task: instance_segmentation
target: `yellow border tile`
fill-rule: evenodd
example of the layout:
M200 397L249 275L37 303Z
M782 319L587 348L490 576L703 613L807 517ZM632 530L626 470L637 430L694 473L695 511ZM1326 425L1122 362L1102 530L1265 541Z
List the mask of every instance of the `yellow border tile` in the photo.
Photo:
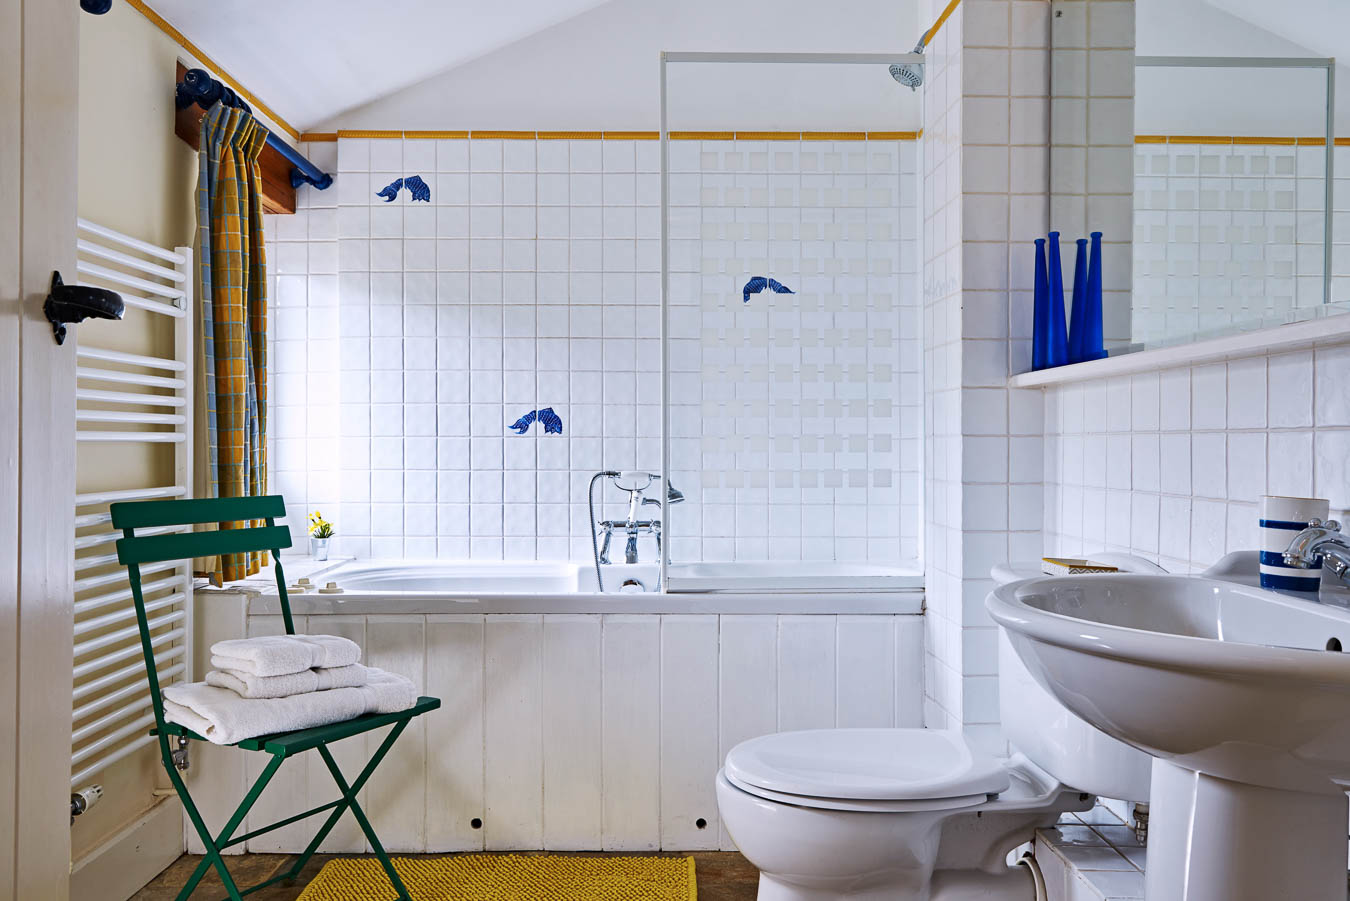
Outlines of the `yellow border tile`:
M734 140L735 133L730 131L670 131L668 137L672 140Z
M344 138L387 139L394 138L403 138L403 132L398 130L349 130L339 129L337 135L339 139Z
M431 131L405 131L403 134L406 139L465 139L469 137L469 132L466 130L460 130L442 131L435 130Z
M838 141L865 140L867 136L867 132L802 132L802 141Z
M338 138L337 132L306 132L301 134L299 140L303 142L336 142Z
M660 136L659 131L605 131L603 134L605 140L658 140Z
M779 131L736 131L735 140L782 141L799 141L801 137L801 132Z
M515 140L532 140L536 138L536 132L532 131L497 130L472 130L469 135L471 139L492 139Z
M604 133L597 131L541 131L537 133L538 140L600 140L604 137Z

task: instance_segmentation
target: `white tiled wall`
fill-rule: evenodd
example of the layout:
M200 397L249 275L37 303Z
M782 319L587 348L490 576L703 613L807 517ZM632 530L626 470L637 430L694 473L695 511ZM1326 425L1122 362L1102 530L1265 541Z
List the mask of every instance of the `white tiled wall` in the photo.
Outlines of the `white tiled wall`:
M1030 349L1029 292L1011 288L1031 285L1029 241L1046 232L1049 218L1048 176L1049 100L1047 61L1049 6L1034 0L968 0L956 9L930 46L924 129L924 317L926 432L926 722L931 726L963 726L968 735L990 750L999 751L996 631L983 608L992 563L1035 552L1040 546L1041 398L1005 387L1009 372L1025 369Z
M676 559L798 559L914 563L919 559L921 393L917 237L917 149L915 142L888 139L676 141L670 146L671 265L672 471L691 502L679 509L671 548ZM741 289L754 274L775 278L794 293L762 292L745 299ZM692 537L677 527L692 520L703 525Z
M1172 144L1138 144L1135 155L1133 340L1147 342L1283 315L1292 309L1323 303L1325 147L1269 144ZM1333 161L1337 175L1333 211L1336 226L1332 255L1334 300L1350 299L1350 177L1350 147L1336 147Z
M336 554L491 559L586 559L591 553L586 497L587 480L598 470L660 469L660 187L658 142L641 140L345 139L338 141L334 189L301 192L306 206L294 216L274 217L269 255L275 277L272 486L286 495L294 523L302 510L321 509L337 526ZM856 173L828 165L862 151L776 141L771 163L765 143L679 141L684 177L708 180L680 206L701 240L711 226L729 249L715 274L702 258L683 273L701 282L672 349L672 362L698 398L704 328L721 328L719 305L742 307L740 288L751 263L769 262L791 244L792 278L809 279L794 301L824 305L826 317L851 314L853 294L874 295L864 316L879 346L880 312L895 319L887 363L867 357L869 380L883 380L894 400L886 426L872 426L866 451L843 447L819 468L850 475L894 466L890 487L876 486L889 511L876 517L863 501L864 536L889 543L770 541L765 486L731 487L740 468L702 460L673 479L691 500L671 513L676 559L767 558L770 545L796 559L900 557L902 511L917 518L917 503L900 504L904 467L917 473L916 454L904 455L903 439L917 440L917 422L906 424L903 391L913 398L917 351L904 363L900 282L905 254L897 228L889 241L829 233L829 226L899 214L900 147L885 141L881 176L896 183L887 197L843 195ZM850 489L826 486L815 496L805 484L775 494L774 523L816 523L811 503L847 504ZM762 347L757 325L729 323L757 353L799 339L814 327L803 320L774 320ZM748 357L732 361L719 386L737 379L735 400L750 409L769 382ZM721 438L733 423L740 453L762 454L752 420L730 415L704 434ZM563 434L546 434L538 423L520 437L507 427L529 411L547 407L562 417ZM417 174L431 187L431 202L412 201L406 188L389 204L376 194L395 179ZM851 285L852 267L830 268L856 251L877 267ZM701 490L737 492L729 509L700 508ZM831 394L814 397L804 385L799 393L829 415ZM796 222L791 239L756 230ZM618 495L600 488L613 506L597 514L621 514ZM718 485L705 485L702 467L714 469ZM817 336L825 343L837 337L824 325ZM884 451L879 435L895 436Z
M1350 345L1251 358L1053 388L1046 390L1046 550L1065 554L1105 549L1136 553L1156 560L1169 570L1185 572L1207 568L1227 552L1258 548L1257 505L1262 494L1328 497L1337 519L1350 509Z

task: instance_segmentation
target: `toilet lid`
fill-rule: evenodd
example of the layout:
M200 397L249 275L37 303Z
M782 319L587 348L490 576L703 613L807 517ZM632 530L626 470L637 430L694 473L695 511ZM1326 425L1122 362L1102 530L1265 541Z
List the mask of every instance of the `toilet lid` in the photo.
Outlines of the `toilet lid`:
M724 768L731 782L783 794L835 799L896 800L939 799L994 794L1007 790L1011 782L1003 766L994 757L972 750L959 732L946 730L904 729L829 729L770 734L741 743L729 751Z

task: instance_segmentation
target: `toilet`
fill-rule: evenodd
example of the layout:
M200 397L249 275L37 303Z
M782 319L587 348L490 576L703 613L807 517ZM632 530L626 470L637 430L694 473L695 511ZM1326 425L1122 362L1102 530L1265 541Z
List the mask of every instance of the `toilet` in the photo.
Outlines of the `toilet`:
M743 855L761 871L757 901L1028 901L1043 897L1036 866L1008 866L1007 854L1033 837L1034 829L1053 825L1064 812L1089 810L1098 795L1132 801L1147 801L1152 758L1107 736L1070 713L1034 681L1001 634L999 655L1001 724L1014 754L1000 759L973 748L960 731L911 728L811 730L770 734L740 743L729 752L715 784L722 822ZM993 571L997 581L1008 582L1040 575L1032 564L1002 564ZM1122 569L1135 569L1134 557L1111 560ZM1139 569L1153 565L1139 559Z

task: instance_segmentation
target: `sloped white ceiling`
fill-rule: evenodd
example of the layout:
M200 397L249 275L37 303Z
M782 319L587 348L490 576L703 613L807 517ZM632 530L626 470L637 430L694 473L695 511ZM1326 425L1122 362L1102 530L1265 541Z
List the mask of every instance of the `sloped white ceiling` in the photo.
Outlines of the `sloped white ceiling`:
M1207 0L1211 5L1280 37L1307 48L1316 55L1350 61L1350 3L1345 0L1283 0L1276 2L1269 0Z
M482 55L599 5L604 0L270 0L149 0L155 10L292 125L302 130Z

